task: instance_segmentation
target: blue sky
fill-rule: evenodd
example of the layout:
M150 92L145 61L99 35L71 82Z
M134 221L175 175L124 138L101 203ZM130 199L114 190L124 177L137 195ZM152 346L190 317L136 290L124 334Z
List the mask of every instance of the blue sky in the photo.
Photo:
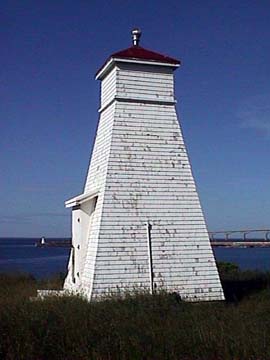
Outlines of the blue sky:
M78 1L2 0L0 14L1 29L0 86L0 183L1 190L0 236L70 236L70 211L64 208L64 200L82 192L98 118L99 96L99 83L94 80L94 74L111 53L131 46L130 30L137 25L143 30L141 46L181 59L184 65L176 72L176 94L178 101L178 111L207 223L210 230L253 228L270 228L270 169L269 158L270 136L270 89L269 74L270 50L269 1L211 1L173 0L165 2L158 0Z

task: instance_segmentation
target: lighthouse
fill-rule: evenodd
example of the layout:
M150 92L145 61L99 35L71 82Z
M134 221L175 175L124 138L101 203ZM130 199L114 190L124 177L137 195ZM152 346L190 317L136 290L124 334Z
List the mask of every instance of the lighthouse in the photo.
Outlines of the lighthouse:
M176 293L184 300L197 301L222 300L224 297L206 226L176 110L176 101L174 93L174 74L180 65L180 61L176 59L145 48L140 45L141 30L135 28L132 32L132 46L126 49L112 54L98 71L95 78L101 82L101 95L99 113L99 123L83 193L65 202L65 206L72 209L72 244L64 290L81 294L89 300L96 299L107 294L122 294L135 291L146 291L152 293L163 290Z

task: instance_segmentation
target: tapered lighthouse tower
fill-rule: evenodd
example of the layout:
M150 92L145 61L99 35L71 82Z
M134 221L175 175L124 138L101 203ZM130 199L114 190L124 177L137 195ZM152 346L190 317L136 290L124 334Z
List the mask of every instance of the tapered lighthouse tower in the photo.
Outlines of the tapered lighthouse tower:
M176 101L174 95L174 72L180 65L180 61L146 49L139 45L141 32L137 29L132 31L133 45L128 49L112 54L95 76L101 83L101 102L99 112L100 118L89 169L83 193L66 202L66 206L72 208L72 247L64 289L81 293L90 300L105 294L139 290L177 292L183 300L223 300L223 293L191 169L176 112Z

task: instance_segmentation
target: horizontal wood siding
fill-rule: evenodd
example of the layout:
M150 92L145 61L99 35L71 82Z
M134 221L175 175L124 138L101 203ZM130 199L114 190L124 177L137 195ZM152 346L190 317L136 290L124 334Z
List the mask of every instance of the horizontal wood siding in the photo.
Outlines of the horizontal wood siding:
M126 64L124 66L123 64L118 66L116 80L116 96L123 98L134 99L151 100L174 101L174 84L172 71L162 72L159 73L153 72L153 67L143 66L145 67Z
M103 293L124 290L131 291L135 288L149 289L149 263L147 243L146 221L152 222L152 250L154 277L156 288L179 292L182 297L194 300L221 299L223 295L201 207L174 105L147 104L116 102L110 156L108 165L102 217L100 228L93 289L93 297Z
M116 68L113 68L111 72L107 75L101 83L101 107L105 106L107 104L115 97L116 93Z
M85 261L83 277L83 288L89 298L91 298L94 277L96 256L98 247L100 226L102 216L104 196L108 166L111 145L113 125L114 120L115 104L111 104L101 115L92 156L84 191L86 193L98 190L99 192L95 213L95 216L88 234L88 247Z
M111 139L113 126L114 116L114 109L115 105L113 104L105 110L107 111L102 112L99 123L94 146L87 177L85 185L84 192L87 193L91 192L103 187L105 185L108 163L109 156L111 145Z

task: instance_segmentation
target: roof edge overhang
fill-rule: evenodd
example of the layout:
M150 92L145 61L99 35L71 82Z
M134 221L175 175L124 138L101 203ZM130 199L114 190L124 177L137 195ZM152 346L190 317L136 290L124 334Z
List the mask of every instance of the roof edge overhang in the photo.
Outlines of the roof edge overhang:
M127 63L139 64L157 66L161 66L173 68L173 70L174 70L180 66L180 63L176 64L176 63L163 62L159 61L155 61L140 59L135 59L137 58L131 59L125 58L111 57L106 63L97 73L95 77L96 80L102 80L102 79L108 71L112 68L114 64L118 62Z
M66 201L65 202L65 207L68 208L75 206L81 205L81 204L85 202L93 199L94 198L98 196L99 192L98 190L95 191L78 195L77 196L70 199Z

